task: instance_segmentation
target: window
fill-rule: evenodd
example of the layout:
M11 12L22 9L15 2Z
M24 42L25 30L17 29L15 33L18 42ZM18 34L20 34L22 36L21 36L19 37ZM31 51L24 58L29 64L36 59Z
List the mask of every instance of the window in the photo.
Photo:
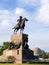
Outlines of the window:
M17 50L17 54L19 54L19 50Z

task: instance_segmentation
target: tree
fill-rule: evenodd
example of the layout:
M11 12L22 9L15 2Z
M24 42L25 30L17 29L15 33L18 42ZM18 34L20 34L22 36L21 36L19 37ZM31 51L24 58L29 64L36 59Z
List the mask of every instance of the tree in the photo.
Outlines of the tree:
M3 46L0 46L0 55L2 55L4 50L8 48L10 43L11 42L3 42Z
M11 42L3 42L2 50L3 49L4 50L8 48L10 43Z
M42 51L42 58L48 58L47 51L46 53L43 49Z
M2 46L0 46L0 55L4 54L3 53L2 50Z
M49 59L49 52L47 54Z

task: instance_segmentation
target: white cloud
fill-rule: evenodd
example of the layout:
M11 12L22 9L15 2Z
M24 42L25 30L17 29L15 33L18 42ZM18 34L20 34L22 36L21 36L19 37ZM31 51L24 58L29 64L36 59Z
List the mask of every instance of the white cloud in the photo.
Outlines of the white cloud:
M29 34L29 42L30 48L37 47L41 48L42 49L47 49L48 51L49 45L49 32L47 33L43 33L35 32L37 33Z
M20 14L24 13L25 10L22 8L16 8L15 14L16 12L16 14Z
M30 7L33 7L33 8L39 9L37 11L36 10L34 14L29 14L29 16L33 16L34 15L34 20L40 22L40 23L46 24L46 25L49 25L49 0L18 0L21 3L21 5L23 5L25 7L26 6L27 7L27 5L30 5ZM17 13L21 14L19 12L23 12L24 11L24 9L19 9L17 10ZM29 9L29 6L28 6ZM27 13L25 12L25 13ZM37 7L37 8L36 7ZM39 8L38 8L39 7ZM31 12L30 12L31 13ZM33 13L33 12L32 12Z
M10 35L8 35L4 34L5 35L1 34L3 35L0 35L0 45L4 44L3 43L3 42L10 41L12 41L10 39ZM3 33L4 33L4 32L3 31Z
M19 0L20 3L24 6L28 7L26 6L28 5L32 5L29 7L40 7L36 9L39 9L33 14L31 14L32 17L34 15L35 16L34 19L39 22L42 23L47 24L45 25L49 25L49 0ZM24 9L19 9L18 7L18 11L16 8L16 10L19 15L21 11L24 15L23 11L24 13ZM28 15L30 16L30 14ZM23 5L23 4L24 4L25 5ZM25 11L25 13L26 13L26 12ZM30 11L30 13L31 13L31 12Z
M49 24L49 0L41 0L41 6L39 10L38 11L36 21L37 19L40 23L41 22L45 24Z
M9 25L9 20L8 20L10 12L9 11L4 9L5 10L1 10L0 8L0 27L1 25L4 29L4 27Z
M16 17L14 13L14 10L12 11L7 10L3 9L2 11L0 8L0 25L4 28L6 26L10 25L12 21L12 24L16 19Z
M9 14L9 11L5 9L3 10L0 9L0 16L2 14L6 14L4 15Z
M39 0L18 0L22 5L23 3L22 7L23 6L29 5L34 7L38 5Z
M1 26L8 26L9 25L9 21L8 20L4 20L1 22Z

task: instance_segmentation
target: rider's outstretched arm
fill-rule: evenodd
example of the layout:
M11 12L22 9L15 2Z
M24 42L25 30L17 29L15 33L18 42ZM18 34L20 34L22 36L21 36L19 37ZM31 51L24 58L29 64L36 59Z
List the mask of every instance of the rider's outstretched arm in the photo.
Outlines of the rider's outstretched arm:
M17 22L21 20L19 19L18 19Z

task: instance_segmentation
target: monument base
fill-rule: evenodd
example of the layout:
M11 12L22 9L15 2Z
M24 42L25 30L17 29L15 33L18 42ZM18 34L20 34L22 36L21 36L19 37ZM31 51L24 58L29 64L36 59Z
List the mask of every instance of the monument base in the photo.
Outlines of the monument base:
M24 63L28 61L29 59L29 61L33 61L34 58L33 51L29 49L22 49L22 47L20 47L20 48L16 50L17 49L10 50L6 49L5 51L4 49L3 56L4 58L5 56L6 60L12 61L16 63Z
M19 61L19 63L21 60L21 63L26 62L29 60L33 60L34 58L33 51L29 49L28 44L28 34L13 34L11 37L11 42L15 43L13 44L15 45L19 45L20 44L19 48L17 49L16 50L18 53L19 54L15 56L18 57L18 58L15 58L19 60L17 61L18 60L14 60L17 62ZM19 57L18 56L22 57L21 58L20 60ZM15 49L15 46L12 48ZM17 51L17 50L18 50L19 51ZM21 53L22 54L20 54L20 53Z
M3 54L3 58L4 56L6 60L12 61L16 63L23 63L28 61L28 60L32 61L34 58L33 51L29 49L27 42L28 44L28 35L26 34L13 34L11 37L11 44L14 44L8 48L9 49L4 50ZM16 47L19 46L18 48L15 48L16 45ZM20 46L18 45L21 44ZM14 45L14 46L13 47L13 45Z
M22 52L22 63L30 61L33 61L34 58L33 51L29 49L23 49Z

